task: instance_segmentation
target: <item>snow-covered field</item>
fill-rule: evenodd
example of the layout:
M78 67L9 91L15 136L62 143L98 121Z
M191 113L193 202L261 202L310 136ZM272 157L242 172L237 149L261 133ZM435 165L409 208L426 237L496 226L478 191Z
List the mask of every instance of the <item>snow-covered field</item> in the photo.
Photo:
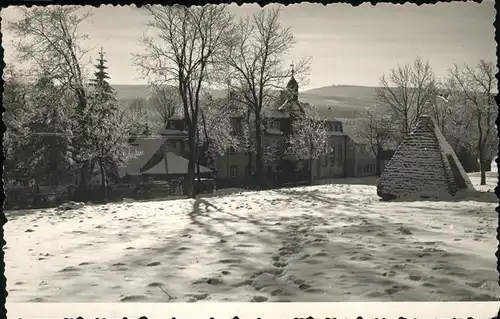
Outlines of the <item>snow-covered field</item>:
M90 206L68 211L48 210L6 212L9 222L5 225L8 302L46 301L51 302L87 302L146 301L150 302L223 301L440 301L496 300L498 291L495 250L497 217L494 209L498 202L493 190L497 180L497 172L488 173L488 186L478 188L483 192L459 201L380 202L372 179L356 180L338 180L339 184L260 192L252 192L187 200L138 202ZM471 174L474 185L479 183L479 174Z

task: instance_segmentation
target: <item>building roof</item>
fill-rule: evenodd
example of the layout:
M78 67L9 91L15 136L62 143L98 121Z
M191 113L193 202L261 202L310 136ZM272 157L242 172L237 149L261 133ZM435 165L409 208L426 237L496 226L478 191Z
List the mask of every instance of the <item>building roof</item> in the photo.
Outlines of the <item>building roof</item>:
M183 175L187 174L188 170L188 160L172 152L167 152L159 161L158 163L151 168L143 172L143 174L150 174ZM209 173L213 171L201 165L200 166L200 173ZM168 161L164 161L165 155L167 160ZM166 170L168 165L168 171Z
M160 135L171 136L187 136L188 133L187 130L182 130L172 129L162 128L159 133Z
M359 135L356 131L356 120L350 120L352 121L348 121L342 122L343 130L344 134L348 136L357 144L366 144L366 140L360 136Z
M130 160L125 167L119 167L118 172L120 177L124 177L126 175L139 175L141 169L158 150L164 143L164 139L143 137L135 140L134 145L130 145L130 149L134 151L140 152L140 155Z
M187 166L188 160L177 154L168 151L170 141L160 137L142 137L135 140L134 145L130 146L132 150L139 151L141 154L137 157L129 161L125 167L119 168L119 176L123 177L127 175L156 174L167 174L164 161L165 151L167 155L168 167L168 174L187 174ZM200 172L204 173L212 171L205 167L200 166Z
M292 70L292 75L288 83L287 84L287 89L292 90L298 90L299 86L298 83L295 78Z

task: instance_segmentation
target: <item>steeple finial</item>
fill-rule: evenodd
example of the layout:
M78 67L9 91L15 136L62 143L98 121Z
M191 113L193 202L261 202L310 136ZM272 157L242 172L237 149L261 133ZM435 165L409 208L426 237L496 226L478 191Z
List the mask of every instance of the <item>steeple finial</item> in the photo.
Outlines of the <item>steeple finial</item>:
M291 66L291 75L293 78L294 74L294 66L293 61L290 66Z

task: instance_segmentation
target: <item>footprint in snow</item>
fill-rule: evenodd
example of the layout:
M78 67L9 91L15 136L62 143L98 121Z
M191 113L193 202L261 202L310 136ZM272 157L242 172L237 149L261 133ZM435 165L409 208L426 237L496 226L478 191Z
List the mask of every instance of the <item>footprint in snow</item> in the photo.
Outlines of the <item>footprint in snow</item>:
M158 262L153 262L146 264L147 267L151 267L160 265L162 263Z
M66 267L60 270L59 272L64 272L62 273L69 272L75 272L81 270L78 268L73 266L69 266L67 267Z

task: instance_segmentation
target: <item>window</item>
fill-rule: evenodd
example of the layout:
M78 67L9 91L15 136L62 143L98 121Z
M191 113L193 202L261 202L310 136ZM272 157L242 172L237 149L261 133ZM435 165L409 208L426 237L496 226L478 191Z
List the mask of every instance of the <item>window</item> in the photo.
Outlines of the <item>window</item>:
M230 168L230 176L231 178L235 178L238 177L238 167L234 165L233 164Z
M183 152L185 151L185 145L184 140L181 140L179 141L180 145L180 151Z
M363 173L362 172L362 166L363 165L359 164L357 166L357 174Z
M175 129L175 123L172 121L168 121L166 127L168 129Z
M177 149L177 142L179 141L175 140L171 140L171 143L170 141L172 148Z

